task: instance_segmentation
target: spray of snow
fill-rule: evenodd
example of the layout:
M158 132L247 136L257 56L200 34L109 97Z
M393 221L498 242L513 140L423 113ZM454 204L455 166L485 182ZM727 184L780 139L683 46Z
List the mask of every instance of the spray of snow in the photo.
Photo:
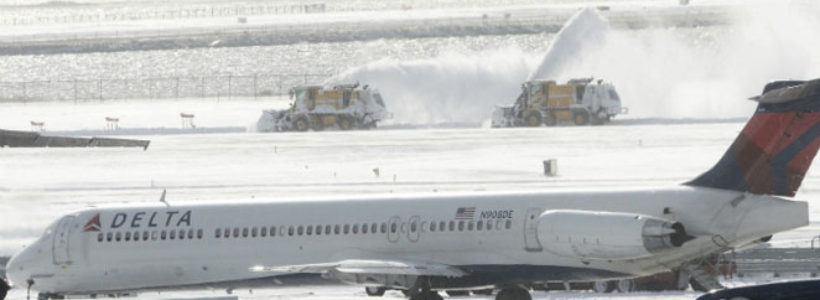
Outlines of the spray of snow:
M478 123L488 118L493 105L510 102L518 95L519 86L531 71L532 59L519 50L514 48L470 54L449 53L434 58L406 61L386 59L355 68L328 79L325 85L357 81L379 89L386 103L386 108L394 114L392 122L403 124Z
M528 80L542 79L551 80L560 79L559 77L563 71L583 63L584 58L595 54L596 51L604 46L606 42L606 38L609 32L609 23L596 9L588 8L577 13L571 17L554 38L551 45L545 54L536 70L528 77Z
M386 59L350 69L328 80L332 84L359 80L381 90L398 123L427 124L445 122L480 122L487 119L494 104L511 104L519 91L520 84L529 78L563 80L580 77L597 77L614 83L632 117L687 118L733 118L749 116L756 103L743 100L759 93L765 83L777 79L812 79L820 74L820 37L814 30L819 27L820 3L805 1L775 2L765 1L735 6L729 15L729 25L691 28L666 28L656 27L640 30L610 30L607 22L597 11L590 9L582 10L567 23L540 60L532 58L541 55L510 48L470 53L466 52L451 53L427 59L408 61Z

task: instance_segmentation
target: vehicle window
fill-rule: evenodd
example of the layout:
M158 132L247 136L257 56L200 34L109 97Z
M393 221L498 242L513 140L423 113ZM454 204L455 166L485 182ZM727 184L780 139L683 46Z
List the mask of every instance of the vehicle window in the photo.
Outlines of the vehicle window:
M258 228L256 227L252 227L251 232L251 237L257 237L258 233Z
M334 234L338 235L339 233L340 235L340 224L339 226L338 224L334 226Z
M270 229L270 237L272 237L276 236L276 228L275 226L271 226Z
M312 235L313 227L312 225L308 225L306 228L306 234L308 235Z
M260 230L260 236L262 237L266 237L267 235L267 227L261 227Z
M248 237L249 231L250 230L246 227L242 229L242 237Z
M386 233L387 231L387 224L385 223L381 223L380 229L381 233Z
M157 232L156 230L151 232L151 239L153 240L157 240L158 238L158 230Z
M288 229L288 234L289 236L293 236L294 234L294 230L293 226L289 226Z
M378 230L378 224L376 223L372 223L371 228L371 233L376 234Z
M116 232L115 235L115 240L119 242L120 240L121 242L121 232Z
M417 227L418 225L416 221L412 221L414 222L411 222L410 227L410 231L412 232L416 232L418 228Z
M358 224L354 224L352 227L352 232L353 234L357 234L358 232L359 225Z
M325 235L329 235L331 234L331 230L332 226L330 225L325 225Z
M322 227L323 229L322 225L316 225L315 230L316 235L321 235L322 233Z
M379 93L375 93L371 95L373 96L373 98L377 104L383 107L385 107L385 105L381 96Z
M460 231L464 231L464 221L462 220L458 222L458 230Z
M126 232L124 236L126 238L123 240L127 241L130 241L131 239L131 232Z
M348 234L350 229L350 225L349 224L345 224L343 228L343 230L344 234Z
M203 233L204 233L203 229L198 229L197 232L197 239L202 239L203 237Z
M444 231L446 230L446 224L445 226L446 222L444 221L440 221L439 226L439 231L443 232Z
M215 231L215 235L214 233L215 238L220 238L221 236L221 229L219 228L218 227Z
M172 230L170 230L168 237L170 240L174 240L175 239L176 231Z
M226 238L230 238L231 233L230 228L225 228L224 231L224 237Z
M104 239L104 234L100 232L97 237L98 242L102 242Z
M367 234L368 232L368 224L362 224L361 228L362 232L362 234Z
M160 239L162 240L166 240L167 236L167 232L164 230L163 229L160 233Z
M142 240L148 240L149 238L149 232L147 231L143 231L143 236Z
M483 230L483 220L479 220L478 222L477 220L476 227L477 231L479 231Z
M450 221L449 224L448 228L451 232L455 230L455 221Z
M620 100L619 96L615 90L610 89L609 92L610 98L615 101L620 102Z
M508 219L506 222L506 229L511 229L512 223L512 221Z
M180 240L186 239L185 238L185 231L183 230L179 230L179 235L178 235Z
M473 221L468 221L467 226L467 230L469 231L473 231L474 227L474 225Z
M304 233L304 227L301 225L300 224L297 228L297 235L302 236Z
M396 233L397 231L397 227L398 227L397 223L392 223L390 229L391 233Z
M238 238L239 237L240 229L238 228L234 228L233 231L233 236L234 238Z

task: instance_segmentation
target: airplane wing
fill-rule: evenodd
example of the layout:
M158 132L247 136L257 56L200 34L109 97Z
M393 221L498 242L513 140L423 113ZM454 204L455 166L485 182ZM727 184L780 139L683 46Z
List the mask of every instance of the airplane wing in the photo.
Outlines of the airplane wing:
M468 274L464 270L448 265L431 263L421 263L402 261L372 260L345 260L337 262L314 264L275 266L271 267L265 266L257 266L250 268L251 271L258 272L310 273L326 273L335 272L351 274L377 274L400 275L433 276L460 277Z

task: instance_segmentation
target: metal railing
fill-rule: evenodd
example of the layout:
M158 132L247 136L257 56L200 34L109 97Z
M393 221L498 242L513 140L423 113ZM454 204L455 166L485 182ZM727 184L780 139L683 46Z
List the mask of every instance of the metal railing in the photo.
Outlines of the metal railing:
M16 82L0 81L0 102L72 101L79 101L117 99L168 99L191 98L213 98L229 100L233 97L252 97L286 95L293 86L320 83L331 74L255 74L243 75L223 74L224 75L132 78L108 78L37 81L22 81Z

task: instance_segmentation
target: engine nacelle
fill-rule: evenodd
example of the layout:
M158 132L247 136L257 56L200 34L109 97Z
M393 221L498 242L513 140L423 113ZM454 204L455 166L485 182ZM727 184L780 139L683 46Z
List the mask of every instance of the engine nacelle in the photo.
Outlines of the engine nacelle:
M680 223L640 214L575 210L548 210L540 215L537 226L538 240L544 249L557 255L587 259L600 259L619 260L640 258L649 256L661 250L679 247L694 237L686 234L684 226Z

